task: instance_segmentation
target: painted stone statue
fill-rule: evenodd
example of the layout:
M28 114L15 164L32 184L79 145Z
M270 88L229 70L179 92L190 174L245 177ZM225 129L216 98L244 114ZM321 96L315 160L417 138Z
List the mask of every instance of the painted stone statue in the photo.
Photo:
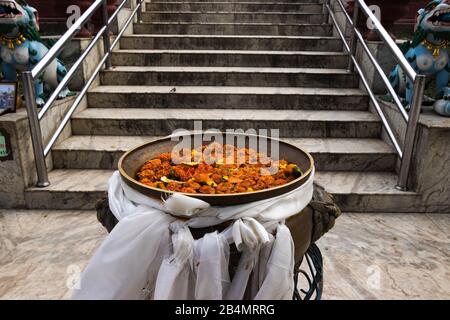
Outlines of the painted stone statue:
M1 69L3 74L3 78L8 81L16 81L18 72L30 70L42 59L49 49L42 43L39 33L39 28L35 9L31 7L23 0L0 0L0 41L1 49L0 53ZM38 106L42 106L45 102L47 94L56 88L67 72L65 66L56 58L46 69L42 75L35 81L36 99ZM63 98L71 94L67 88L60 93L59 98Z
M434 105L434 110L439 114L445 116L450 116L450 88L448 87L450 71L449 55L450 25L450 0L434 0L427 4L425 8L419 10L413 40L405 43L402 48L406 58L417 73L425 75L434 80L437 100ZM394 88L405 101L406 108L409 109L413 94L413 85L410 79L407 78L401 67L397 65L390 75L390 80Z

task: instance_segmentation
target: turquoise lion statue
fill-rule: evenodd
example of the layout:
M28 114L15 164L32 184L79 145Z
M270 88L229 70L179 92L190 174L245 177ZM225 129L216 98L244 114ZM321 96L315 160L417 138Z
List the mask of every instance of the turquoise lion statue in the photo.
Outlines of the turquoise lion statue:
M450 117L450 88L448 87L450 71L449 57L450 25L450 0L435 0L428 3L424 8L419 10L413 40L402 44L402 50L410 64L417 73L425 75L431 80L435 81L436 95L437 100L434 104L434 110L440 115ZM401 67L397 65L390 75L390 81L397 93L403 98L407 110L409 109L413 95L413 85L410 79L407 78Z
M1 47L0 54L1 69L3 74L3 79L7 81L17 81L17 73L33 69L47 53L49 49L42 41L39 34L39 28L35 9L30 6L23 0L0 0L0 43ZM67 71L63 63L56 58L45 70L41 76L35 81L36 99L37 106L44 106L46 98L58 85L67 73ZM59 94L58 98L65 98L72 93L66 88Z

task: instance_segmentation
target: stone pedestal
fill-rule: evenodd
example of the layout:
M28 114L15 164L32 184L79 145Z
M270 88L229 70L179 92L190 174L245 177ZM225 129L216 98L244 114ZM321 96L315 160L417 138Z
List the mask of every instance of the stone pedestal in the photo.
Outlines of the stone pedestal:
M409 189L417 192L419 196L416 203L409 204L418 211L431 212L450 212L450 150L448 141L450 141L450 118L443 117L435 113L431 107L423 107L423 111L420 117L410 177L409 182ZM388 120L391 125L395 135L401 146L403 146L406 129L406 125L397 108L394 104L388 103L383 101L379 101L382 108ZM383 131L383 138L387 143L389 141L387 134Z
M6 132L9 137L12 153L12 159L0 162L0 208L25 208L26 204L25 195L25 190L36 183L36 171L27 114L25 109L21 108L15 113L11 113L0 116L0 127L1 131ZM43 140L46 145L75 98L74 96L57 102L50 108L41 124ZM70 123L61 134L60 139L65 139L71 135ZM47 164L50 170L52 168L51 155L47 159Z

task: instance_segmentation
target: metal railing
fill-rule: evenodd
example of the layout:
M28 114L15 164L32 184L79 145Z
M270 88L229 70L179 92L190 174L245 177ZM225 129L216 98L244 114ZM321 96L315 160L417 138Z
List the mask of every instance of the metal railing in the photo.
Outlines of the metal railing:
M144 0L136 0L136 5L129 17L123 26L119 31L113 43L111 45L109 33L110 26L117 17L119 13L130 0L123 0L112 15L108 18L107 4L107 0L96 0L83 14L75 23L51 48L41 61L30 71L23 72L22 76L26 105L30 127L31 137L37 172L37 187L45 187L49 185L48 173L46 163L46 159L56 141L61 134L84 97L104 65L106 70L111 68L111 57L112 51L116 46L132 21L137 17L138 21L141 21ZM36 102L36 95L34 82L44 73L46 69L58 56L65 46L80 30L100 8L102 11L103 25L76 62L73 65L43 106L39 113ZM91 51L97 44L100 38L103 38L104 55L85 85L78 94L75 100L68 110L55 132L51 137L48 143L44 146L41 130L40 123L46 113L57 99L62 90L66 88L79 66L81 66Z
M397 45L363 0L356 0L352 19L348 14L342 0L333 0L338 4L351 27L351 31L350 44L347 43L344 33L337 23L336 17L330 5L330 0L327 0L325 5L332 22L344 45L349 54L348 70L353 72L353 68L357 71L373 105L380 118L384 128L398 155L401 161L397 184L396 188L405 192L408 187L408 181L414 148L419 117L422 103L426 77L417 73L410 65ZM360 11L362 11L367 17L371 19L379 35L382 40L390 50L396 60L403 69L406 75L413 83L413 87L414 93L410 108L409 115L405 110L398 96L387 77L368 47L363 37L357 28ZM380 77L387 88L394 101L407 126L403 147L402 149L387 119L360 66L355 57L358 43L359 42Z
M141 22L143 4L145 0L136 0L136 6L112 43L110 43L109 30L112 23L129 0L123 0L111 17L108 17L106 0L96 0L75 23L55 44L38 64L30 71L22 72L22 78L37 173L37 187L45 187L50 184L45 160L55 143L86 94L88 90L103 67L107 69L111 68L111 54L130 24L136 17ZM356 0L352 19L346 11L342 0L334 0L340 7L352 29L350 44L347 43L344 33L337 23L336 17L330 5L330 0L326 0L325 5L325 10L329 15L349 55L348 70L356 69L366 90L401 161L398 178L397 189L406 190L414 148L415 140L425 84L425 76L416 73L405 58L396 44L363 0ZM68 72L42 108L38 114L34 82L57 57L67 44L100 8L103 16L103 26ZM409 114L407 113L384 72L369 49L357 27L360 10L372 20L380 36L414 85L414 93ZM40 122L63 90L73 77L78 67L82 65L88 55L100 39L103 37L104 55L83 88L78 95L49 141L44 147L42 136ZM398 142L390 125L355 56L358 41L368 56L375 69L385 84L407 126L403 149Z

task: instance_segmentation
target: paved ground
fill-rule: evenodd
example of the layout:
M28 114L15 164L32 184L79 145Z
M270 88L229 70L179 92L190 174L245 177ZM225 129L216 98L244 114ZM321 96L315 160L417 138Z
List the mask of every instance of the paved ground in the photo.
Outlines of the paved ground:
M324 299L450 299L450 214L440 215L408 214L345 214L337 222L335 229L318 243L324 256L325 273L324 294Z
M450 299L450 215L378 214L344 214L338 221L334 230L319 242L325 261L325 278L324 299ZM0 210L0 299L65 299L70 297L70 287L79 272L85 265L106 234L102 227L96 221L95 213L83 211L10 211Z

